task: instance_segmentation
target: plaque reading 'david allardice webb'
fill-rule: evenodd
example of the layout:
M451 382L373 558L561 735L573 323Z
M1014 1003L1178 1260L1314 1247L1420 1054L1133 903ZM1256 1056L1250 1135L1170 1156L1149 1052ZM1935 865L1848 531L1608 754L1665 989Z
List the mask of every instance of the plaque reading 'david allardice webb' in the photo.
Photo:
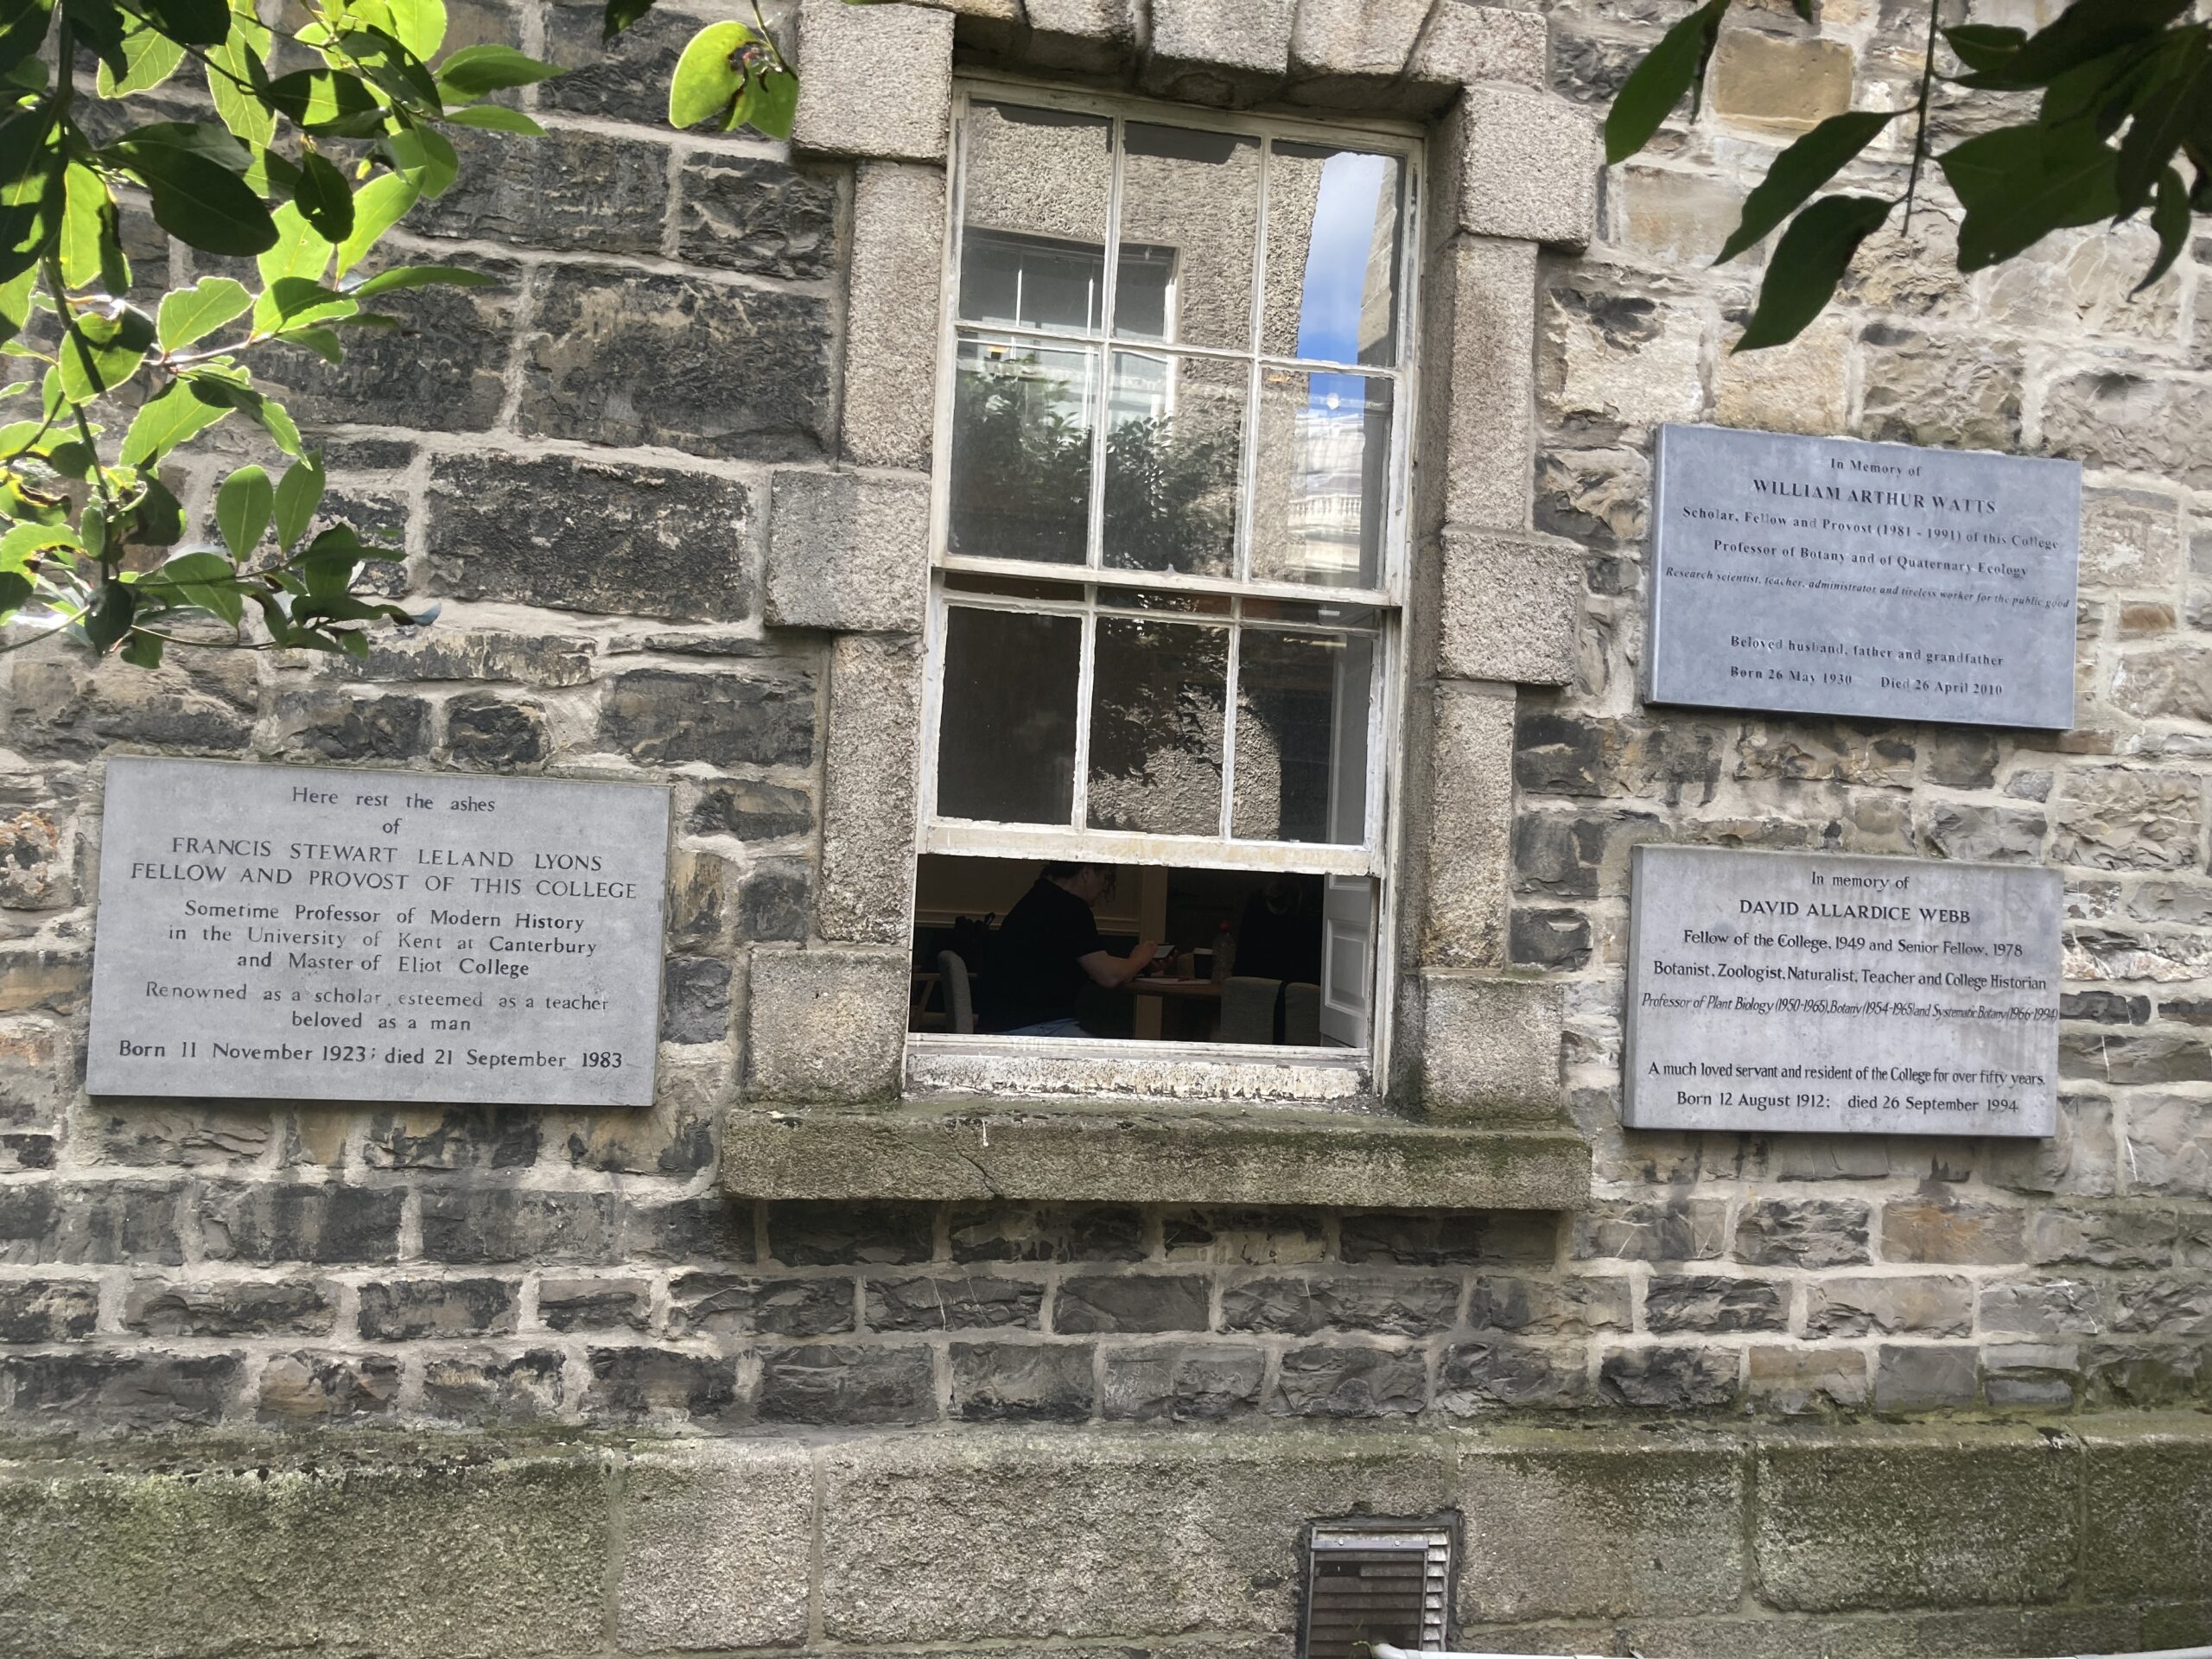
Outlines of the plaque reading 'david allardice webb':
M2058 729L2073 723L2075 598L2080 532L2080 467L2070 461L1701 427L1662 427L1655 467L1649 611L1643 694L1652 702Z
M2063 883L2058 873L2043 868L1850 855L1780 854L1649 845L1631 850L1630 956L1624 1017L1623 1121L1631 1128L2037 1136L2054 1133L2056 1095Z
M106 767L87 1084L93 1094L638 1107L652 1103L657 1045L670 791L659 785L117 757Z

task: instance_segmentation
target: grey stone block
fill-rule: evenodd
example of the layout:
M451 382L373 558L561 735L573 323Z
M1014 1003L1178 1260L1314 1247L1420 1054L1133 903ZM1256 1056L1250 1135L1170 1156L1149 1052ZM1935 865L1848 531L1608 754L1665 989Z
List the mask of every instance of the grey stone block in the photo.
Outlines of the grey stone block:
M650 1321L652 1287L648 1281L634 1277L547 1277L540 1282L537 1296L538 1317L548 1328L560 1332L646 1329Z
M469 693L451 700L446 706L445 751L456 765L476 769L514 772L537 768L548 758L551 742L543 707L531 701L505 699L492 693Z
M1581 554L1571 546L1458 532L1446 525L1437 564L1440 569L1438 673L1452 677L1543 685L1569 685L1574 677L1584 590Z
M1419 1414L1427 1404L1428 1382L1426 1359L1420 1351L1365 1347L1318 1345L1287 1350L1279 1360L1276 1386L1268 1400L1268 1411L1277 1415L1327 1418L1363 1418Z
M1496 685L1440 685L1434 690L1424 801L1419 808L1423 826L1419 957L1422 966L1440 969L1502 966L1506 959L1513 808L1509 773L1516 708L1510 690ZM1432 1029L1426 1040L1433 1044L1441 1034Z
M196 1198L197 1220L207 1259L263 1263L300 1262L325 1265L355 1265L396 1259L405 1194L399 1190L274 1183L207 1189Z
M1296 95L1306 101L1331 101L1357 88L1371 97L1405 70L1430 9L1429 0L1304 0L1297 8L1289 54Z
M1092 1415L1095 1392L1093 1372L1094 1350L1088 1344L1019 1343L956 1343L950 1345L951 1387L950 1411L953 1417L971 1422L1082 1421Z
M747 842L775 841L810 833L815 823L812 799L804 788L747 780L735 780L702 787L690 805L686 820L690 834L706 836L726 835Z
M735 479L574 457L471 454L439 457L433 464L428 499L429 591L461 599L502 601L591 613L725 621L743 620L753 604L747 551L752 526L751 493Z
M1872 1207L1863 1201L1850 1199L1755 1199L1746 1204L1738 1217L1733 1247L1736 1258L1753 1265L1819 1268L1864 1264L1871 1260L1867 1241Z
M512 1332L518 1318L518 1289L514 1283L499 1279L414 1279L365 1284L359 1291L361 1334L370 1340L397 1341L443 1337L477 1336Z
M257 384L282 401L302 424L372 423L428 431L465 432L489 430L499 423L523 276L522 268L510 263L471 259L470 267L499 279L500 286L486 288L429 287L378 296L374 310L400 319L402 330L346 330L344 362L334 365L302 347L279 344L256 356Z
M0 1397L7 1400L11 1418L21 1430L35 1433L60 1427L164 1428L213 1425L224 1419L244 1377L244 1360L237 1352L181 1356L168 1353L79 1351L12 1355L0 1358Z
M1267 1357L1259 1348L1198 1343L1112 1347L1105 1352L1100 1412L1107 1421L1217 1422L1250 1413L1258 1406Z
M670 194L670 149L661 143L557 127L539 137L461 131L454 135L461 165L459 179L443 196L423 200L406 219L410 232L577 252L659 254Z
M1431 971L1421 974L1422 1100L1431 1121L1463 1123L1551 1118L1564 1107L1560 1075L1561 1007L1557 987L1540 982Z
M936 1419L938 1414L930 1349L918 1345L881 1346L846 1344L762 1348L760 1351L760 1415L765 1421L828 1426L912 1424Z
M559 1414L568 1398L564 1357L558 1351L539 1349L513 1354L483 1348L435 1352L423 1363L423 1408L430 1417L463 1423L484 1425L532 1424Z
M391 1416L396 1412L401 1380L401 1362L391 1355L357 1355L301 1351L270 1357L262 1371L257 1389L256 1414L262 1422L296 1428L336 1426L361 1420Z
M2081 1452L2072 1442L2048 1440L2031 1431L1948 1426L1936 1441L1856 1440L1764 1446L1758 1456L1758 1503L1751 1533L1760 1591L1768 1604L1788 1611L2000 1605L2053 1601L2064 1596L2079 1556Z
M640 1346L589 1349L587 1357L592 1376L582 1403L585 1413L595 1420L617 1424L682 1426L735 1425L749 1415L736 1388L734 1362L728 1358Z
M99 1287L92 1280L34 1280L0 1282L0 1343L42 1344L78 1340L91 1336L98 1319Z
M1654 1333L1688 1332L1722 1332L1751 1331L1783 1332L1788 1327L1789 1287L1783 1281L1694 1275L1654 1275L1645 1294L1646 1327Z
M1425 1335L1451 1326L1457 1316L1460 1287L1457 1279L1433 1275L1318 1274L1311 1275L1272 1274L1231 1284L1223 1291L1222 1325L1224 1331L1302 1336L1331 1328L1405 1337Z
M747 1095L753 1100L785 1103L854 1103L889 1100L899 1091L903 1057L910 970L904 950L848 948L799 950L763 949L753 952L747 1020Z
M923 478L782 469L774 476L765 585L765 614L770 625L855 632L918 633L925 619L929 556L930 486Z
M918 469L929 467L933 442L938 319L935 303L917 303L917 296L935 296L942 287L947 192L946 175L941 168L868 162L856 173L841 415L842 454L855 464Z
M947 151L954 27L950 14L907 4L845 5L842 0L800 0L797 51L801 85L791 137L795 149L833 155L940 162Z
M1657 1448L1615 1440L1585 1451L1474 1451L1462 1459L1459 1491L1467 1516L1466 1560L1459 1575L1459 1616L1468 1622L1502 1623L1549 1618L1589 1618L1733 1611L1744 1592L1747 1564L1744 1542L1745 1477L1742 1459L1735 1448Z
M1600 1201L1575 1217L1574 1257L1580 1259L1606 1257L1654 1262L1719 1260L1726 1240L1726 1203L1719 1199L1669 1198Z
M1435 0L1427 25L1411 54L1407 71L1411 80L1452 89L1480 82L1505 81L1533 87L1547 86L1548 28L1544 15L1482 3L1478 0Z
M430 1261L462 1266L527 1262L533 1265L563 1263L598 1264L613 1261L619 1255L613 1201L609 1194L476 1186L427 1190L421 1199L421 1254ZM398 1198L402 1193L378 1192L370 1196Z
M2082 1594L2098 1602L2138 1602L2158 1599L2201 1598L2212 1579L2212 1543L2201 1522L2212 1510L2212 1450L2192 1421L2105 1417L2086 1424L2082 1433L2087 1457ZM2196 1517L2200 1525L2176 1524L2183 1516Z
M1999 1344L1984 1348L1981 1357L1983 1395L1993 1408L2071 1410L2083 1380L2080 1347L2070 1344Z
M430 706L420 698L332 689L288 696L280 701L276 712L278 740L288 753L311 759L338 761L403 761L426 755L430 747Z
M642 763L657 766L700 760L714 766L804 766L812 760L816 709L815 688L804 676L757 674L733 670L692 672L639 669L610 680L601 706L600 739L607 747L627 753Z
M1594 124L1582 110L1546 91L1501 84L1470 86L1456 111L1446 119L1438 197L1445 226L1476 235L1541 243L1578 252L1587 245L1595 228L1599 153Z
M616 1637L623 1651L702 1650L797 1644L806 1636L814 1483L810 1459L801 1447L710 1440L633 1453L625 1468L620 1509L624 1540L615 1590Z
M1605 1403L1631 1408L1681 1411L1706 1410L1733 1404L1740 1389L1742 1361L1734 1350L1686 1346L1655 1345L1608 1349L1601 1360L1599 1376L1600 1398Z
M1042 1283L971 1274L943 1277L930 1275L869 1281L865 1289L868 1327L876 1331L925 1331L984 1328L1039 1328L1044 1287Z
M918 1204L791 1203L772 1204L766 1208L768 1254L774 1261L793 1267L841 1265L902 1265L928 1261L933 1254L933 1219L931 1207Z
M543 8L543 57L564 71L538 86L536 95L541 110L605 118L658 130L666 126L668 89L682 51L703 21L698 15L664 6L648 12L610 41L603 38L604 10L582 0L556 0Z
M534 289L517 423L528 435L623 446L660 445L715 459L766 460L818 454L827 441L830 409L830 323L826 302L813 295L625 269L563 264L546 268Z
M1141 81L1147 90L1185 101L1211 104L1251 104L1269 98L1278 91L1287 73L1298 0L1245 0L1236 5L1221 5L1211 0L1152 0L1149 14L1152 32Z
M1547 1343L1500 1339L1456 1344L1444 1351L1438 1372L1436 1405L1451 1417L1468 1416L1498 1408L1581 1407L1589 1403L1592 1392L1586 1346L1580 1343Z
M1135 57L1145 20L1143 10L1131 0L1024 0L1024 13L1029 29L1027 54L1039 67L1097 73L1113 72L1126 67Z
M1535 365L1531 346L1536 328L1536 250L1526 241L1452 238L1427 257L1422 337L1425 360L1444 366L1423 378L1420 392L1420 462L1415 484L1415 529L1426 537L1446 527L1520 532L1529 526L1535 465L1534 429Z
M823 826L815 925L825 940L888 944L911 937L916 863L912 807L918 774L924 657L919 645L912 639L839 638L831 652L830 705L824 743Z
M188 1282L145 1280L132 1284L126 1297L122 1323L127 1329L153 1336L226 1337L245 1335L321 1335L329 1333L335 1310L329 1288L309 1281Z
M722 1042L728 1036L731 965L720 958L671 957L662 964L661 1040L680 1046Z
M686 261L777 277L816 280L830 276L842 261L837 229L838 191L835 180L820 172L759 157L697 153L684 158L679 177L679 253Z
M1818 1279L1808 1286L1805 1334L1809 1337L1858 1337L1873 1333L1907 1333L1933 1337L1968 1335L1974 1318L1974 1291L1971 1282L1960 1277L1880 1277Z
M855 1327L855 1297L852 1281L845 1278L779 1279L708 1272L678 1274L670 1281L668 1331L671 1337L701 1336L720 1339L759 1335L803 1338L849 1333Z
M1193 1332L1208 1328L1208 1281L1198 1276L1142 1274L1071 1277L1058 1287L1052 1318L1053 1330L1061 1333Z
M1033 1205L992 1203L953 1205L947 1222L951 1259L957 1262L1135 1262L1145 1257L1144 1217L1132 1208L1100 1205Z

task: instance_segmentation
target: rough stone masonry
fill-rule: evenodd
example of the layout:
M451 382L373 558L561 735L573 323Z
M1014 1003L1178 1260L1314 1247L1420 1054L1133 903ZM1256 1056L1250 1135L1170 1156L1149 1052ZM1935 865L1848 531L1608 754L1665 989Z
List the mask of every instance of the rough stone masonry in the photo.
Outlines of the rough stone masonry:
M1730 357L1758 264L1707 267L1756 172L1813 119L1911 95L1926 16L1887 0L1738 9L1703 108L1633 164L1599 175L1590 127L1628 65L1680 8L1426 0L987 0L799 10L800 148L662 127L666 74L698 16L659 11L602 53L596 4L454 0L455 40L504 41L576 68L522 96L550 135L464 145L464 180L402 239L497 271L502 288L403 296L412 329L279 374L327 445L334 505L409 550L395 586L446 608L359 666L257 653L184 659L149 676L40 650L0 661L0 1655L898 1652L931 1643L1017 1654L1284 1656L1294 1650L1297 1529L1316 1515L1458 1515L1465 1643L1673 1655L2060 1653L2212 1642L2212 242L2133 301L2145 232L2069 232L2002 270L1959 278L1940 196L1863 256L1838 305L1786 351ZM1389 114L1426 124L1433 164L1415 668L1405 741L1433 758L1406 850L1407 1108L1438 1122L1570 1121L1592 1174L1564 1209L943 1198L760 1199L721 1159L726 1109L868 1095L903 998L914 712L935 342L949 74L970 62L1185 101ZM677 789L658 1102L639 1113L93 1100L81 1090L104 763L122 752L652 779ZM2067 881L2061 1122L2047 1142L1624 1132L1617 1108L1629 848L1649 841L2046 864ZM2050 734L1650 710L1636 698L1652 435L1674 421L2072 456L2087 467L2075 728ZM211 509L213 470L177 480L189 507Z

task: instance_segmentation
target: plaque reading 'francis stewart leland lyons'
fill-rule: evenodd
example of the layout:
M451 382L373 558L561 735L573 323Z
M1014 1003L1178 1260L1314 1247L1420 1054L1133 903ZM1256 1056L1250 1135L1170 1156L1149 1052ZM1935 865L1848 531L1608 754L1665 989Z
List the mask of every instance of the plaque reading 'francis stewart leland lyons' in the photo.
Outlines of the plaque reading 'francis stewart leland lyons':
M2080 467L2069 461L1698 427L1662 427L1655 469L1649 623L1643 692L1653 702L2057 729L2073 723L2075 596L2080 529Z
M93 1094L556 1105L646 1105L652 1102L657 1049L670 791L664 785L346 770L118 756L106 767L87 1084Z
M2063 880L2056 870L1885 857L1763 853L1651 845L1632 849L1630 965L1624 1014L1623 1121L1631 1128L2041 1136L2054 1133L2058 1060Z

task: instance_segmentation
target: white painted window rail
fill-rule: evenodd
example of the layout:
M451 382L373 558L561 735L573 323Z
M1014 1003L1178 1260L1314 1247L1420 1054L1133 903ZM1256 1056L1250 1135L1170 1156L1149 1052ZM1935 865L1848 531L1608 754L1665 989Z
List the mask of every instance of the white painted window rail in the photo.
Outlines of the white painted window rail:
M1520 1656L1494 1653L1440 1652L1434 1650L1408 1650L1387 1643L1375 1643L1370 1649L1370 1659L1540 1659L1539 1656ZM2212 1659L2212 1645L2154 1650L2128 1654L2098 1656L2091 1655L2070 1656L2066 1659ZM1599 1659L1594 1656L1573 1656L1571 1659Z

